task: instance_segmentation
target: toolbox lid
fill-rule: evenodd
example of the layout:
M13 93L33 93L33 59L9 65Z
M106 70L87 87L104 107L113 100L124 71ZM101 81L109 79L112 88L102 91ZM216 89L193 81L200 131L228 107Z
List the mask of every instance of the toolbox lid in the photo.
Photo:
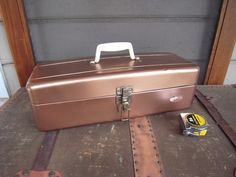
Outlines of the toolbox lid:
M130 56L121 56L103 57L98 64L91 64L90 62L93 58L70 60L38 65L35 67L27 84L27 88L33 104L42 104L55 103L69 101L83 100L99 98L103 97L114 96L116 92L116 88L122 86L132 86L135 92L143 92L152 90L192 85L195 85L198 77L199 69L198 65L192 63L174 54L168 53L157 53L155 54L146 54L136 55L137 60L130 60Z

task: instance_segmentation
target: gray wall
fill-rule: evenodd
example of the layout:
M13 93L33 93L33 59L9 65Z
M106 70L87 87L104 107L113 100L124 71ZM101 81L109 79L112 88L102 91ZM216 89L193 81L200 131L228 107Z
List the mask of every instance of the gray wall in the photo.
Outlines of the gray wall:
M7 89L9 97L10 96L14 94L20 87L20 86L14 63L13 64L13 60L9 46L6 34L3 23L0 18L0 64L1 64L0 68L0 72L2 72L2 74L5 80L5 86ZM2 97L0 94L0 98Z
M236 44L235 44L233 53L231 59L231 61L228 68L225 79L224 84L236 84Z
M126 0L58 0L24 0L25 4L34 51L37 62L52 60L58 60L66 58L74 58L94 55L96 47L99 43L119 41L128 41L132 42L136 53L149 52L172 52L198 63L201 67L201 75L200 82L202 82L206 69L214 36L216 23L217 23L221 0Z

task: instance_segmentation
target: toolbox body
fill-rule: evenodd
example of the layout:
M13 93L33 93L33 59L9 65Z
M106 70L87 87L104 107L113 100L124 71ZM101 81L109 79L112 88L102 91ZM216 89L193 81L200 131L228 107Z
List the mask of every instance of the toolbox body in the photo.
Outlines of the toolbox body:
M135 60L131 60L129 56L121 56L105 57L98 63L91 63L92 58L71 60L39 65L35 67L27 84L27 88L30 98L38 127L41 130L50 130L102 122L119 120L168 111L172 111L189 107L192 102L199 73L199 66L173 54L169 53L157 53L155 54L147 54L137 55Z

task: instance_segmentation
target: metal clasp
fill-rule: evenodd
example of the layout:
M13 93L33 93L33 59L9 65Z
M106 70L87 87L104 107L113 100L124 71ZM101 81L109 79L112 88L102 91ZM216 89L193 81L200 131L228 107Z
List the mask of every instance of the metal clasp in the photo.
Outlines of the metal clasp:
M127 119L130 117L131 103L131 96L133 92L133 88L129 86L124 86L116 88L116 103L118 111L121 113L122 120ZM125 113L128 113L128 116L126 117L125 118Z

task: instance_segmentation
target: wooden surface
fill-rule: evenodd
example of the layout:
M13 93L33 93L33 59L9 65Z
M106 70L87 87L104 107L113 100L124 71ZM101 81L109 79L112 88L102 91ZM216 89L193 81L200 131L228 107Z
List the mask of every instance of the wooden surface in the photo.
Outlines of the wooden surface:
M5 29L7 34L10 47L12 53L18 76L20 83L21 86L25 86L26 83L32 71L35 64L34 62L34 58L30 39L29 34L27 23L25 16L23 4L23 0L1 0L0 2L0 6L2 14Z
M234 47L236 39L236 22L235 24L236 18L236 1L234 0L223 0L220 17L219 20L214 42L206 75L204 83L209 85L214 84L223 84L224 82L225 76L230 62Z
M151 121L154 128L154 132L156 136L159 143L158 145L163 164L163 167L165 171L166 177L197 177L195 176L204 177L231 177L236 163L236 155L235 150L231 144L222 132L214 122L208 114L202 107L200 103L195 99L192 106L184 111L172 112L165 113L151 117ZM206 136L201 138L195 137L187 137L182 135L178 120L177 118L180 112L192 112L200 114L204 116L207 120L209 124L208 132Z
M150 116L152 126L159 150L163 168L166 177L194 177L198 176L211 177L232 177L236 162L236 154L235 150L230 142L219 128L200 103L195 98L192 106L186 110L171 112ZM133 161L132 156L129 127L129 122L117 122L105 123L60 130L56 142L49 164L48 169L52 169L60 171L63 176L70 177L89 176L98 177L102 176L115 177L134 176ZM1 159L0 164L0 168L1 176L8 177L12 176L19 170L32 168L33 163L44 137L45 133L37 131L28 97L25 89L22 89L0 110L0 155ZM236 111L235 106L236 88L229 86L225 87L201 86L199 88L219 110L225 119L235 129L236 121L235 117ZM201 114L206 117L209 124L207 136L199 138L182 136L179 124L179 112L193 112Z
M129 131L129 127L128 122L122 122L117 122L103 124L99 124L90 126L84 126L79 128L75 128L67 129L60 131L49 165L48 169L60 169L63 175L67 177L86 177L84 176L93 177L130 177L134 176L133 167L132 155Z
M131 139L133 158L134 165L135 177L164 177L162 166L162 161L160 158L159 150L156 145L157 145L156 139L154 135L152 126L150 120L147 116L142 116L144 117L140 117L133 119L129 120Z
M0 170L0 177L12 177L18 171L22 169L30 169L32 166L38 150L43 139L44 133L40 132L36 129L34 120L32 116L32 112L30 104L27 96L25 90L21 89L23 90L18 91L17 94L0 109Z
M2 19L2 12L0 7L0 22Z
M207 111L209 114L213 119L218 126L231 142L234 147L235 149L236 147L236 132L231 126L223 117L216 107L208 100L210 98L203 95L198 89L195 94L195 95L198 100Z
M198 89L207 96L209 101L216 107L226 121L230 124L233 129L234 127L234 131L236 131L236 110L235 112L236 106L236 96L235 91L236 88L229 86L210 86L204 87L206 86L200 86Z
M213 62L215 57L215 53L216 53L219 40L219 39L221 32L224 20L226 9L227 11L228 0L222 0L221 10L220 12L217 28L214 41L212 48L211 54L210 56L208 65L207 70L205 77L204 84L208 84L209 77L212 69Z

